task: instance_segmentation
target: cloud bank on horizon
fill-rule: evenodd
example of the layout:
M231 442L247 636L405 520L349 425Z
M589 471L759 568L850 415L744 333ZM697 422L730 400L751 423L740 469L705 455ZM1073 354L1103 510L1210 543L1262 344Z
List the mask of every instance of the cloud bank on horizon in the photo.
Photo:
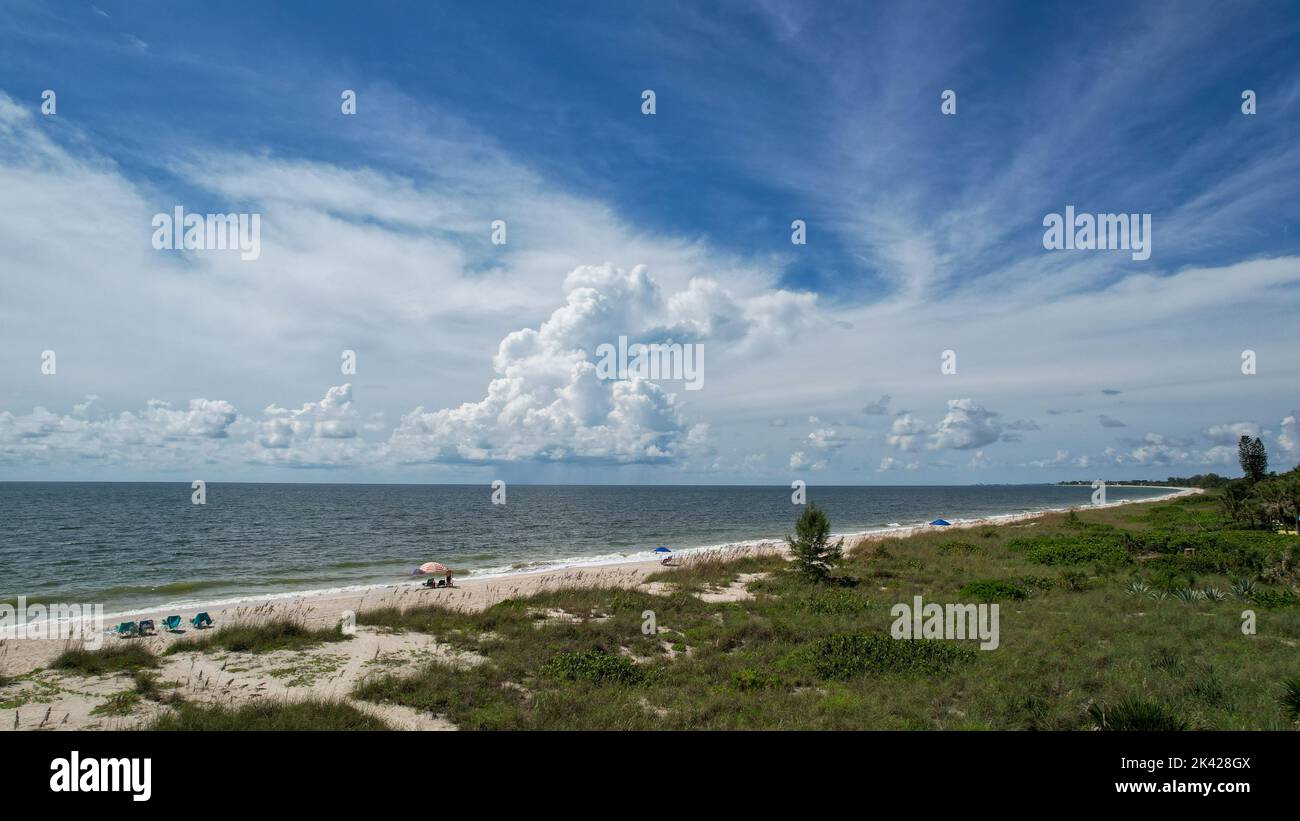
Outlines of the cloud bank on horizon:
M54 7L18 1L0 20L0 479L152 479L382 481L969 483L1236 472L1236 438L1261 435L1279 469L1297 463L1300 142L1300 12L1288 5L1115 4L1096 9L905 3L859 8L771 3L545 12L528 3L490 16L463 8L451 20L428 9L325 10L289 33L260 5L159 15L138 4ZM192 214L259 214L260 253L155 249L151 220L180 206ZM1047 250L1044 221L1072 206L1082 213L1150 215L1147 250ZM694 391L675 378L603 378L596 351L621 339L702 349L706 377ZM355 115L340 110L342 91L355 90ZM44 90L57 92L57 111L42 111ZM643 113L643 90L655 91L655 113ZM806 227L806 244L791 243L794 221Z

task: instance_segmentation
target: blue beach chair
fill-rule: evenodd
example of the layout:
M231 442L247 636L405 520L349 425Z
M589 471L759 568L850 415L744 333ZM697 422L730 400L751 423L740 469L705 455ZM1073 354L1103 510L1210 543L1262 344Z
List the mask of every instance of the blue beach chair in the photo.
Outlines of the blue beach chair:
M197 629L209 628L213 626L213 621L209 614L205 611L199 613L191 620L191 624Z
M121 622L115 629L115 634L122 638L128 638L137 636L139 631L135 621Z
M181 615L174 615L166 617L162 621L163 629L170 632L178 632L180 629L183 622Z

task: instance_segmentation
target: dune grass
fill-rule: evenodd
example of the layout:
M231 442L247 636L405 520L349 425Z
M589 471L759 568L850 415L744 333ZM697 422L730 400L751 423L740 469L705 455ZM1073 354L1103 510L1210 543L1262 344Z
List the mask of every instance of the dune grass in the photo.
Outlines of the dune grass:
M461 612L433 606L362 613L358 623L429 633L482 662L434 661L411 673L377 675L355 688L354 698L401 704L446 717L463 729L841 729L870 728L1133 729L1143 727L1227 729L1288 729L1296 726L1300 696L1284 682L1294 675L1300 608L1288 604L1292 589L1269 572L1296 538L1229 529L1212 494L1164 502L1050 515L1038 520L964 531L932 532L853 548L831 584L810 583L790 573L776 556L705 562L657 573L669 595L613 588L570 588L507 601L481 612ZM890 606L918 595L928 602L1000 602L1002 639L997 650L978 651L976 642L901 642L889 638ZM747 585L751 600L707 603L695 593L727 586L743 573L765 574ZM1256 610L1256 635L1243 634L1243 610Z
M263 701L236 706L183 704L151 721L144 729L155 731L194 731L353 730L387 730L392 729L386 722L342 700L309 699L298 701Z
M71 647L59 655L50 665L50 669L86 676L94 676L124 672L132 672L143 669L158 667L160 663L157 655L143 645L137 643L108 644L96 650L88 650L82 647Z
M308 628L299 618L283 617L263 622L233 623L196 637L180 639L170 644L163 655L171 655L184 652L198 652L207 653L219 651L260 653L286 649L291 650L303 649L329 642L345 641L351 637L342 632L341 626L330 628Z

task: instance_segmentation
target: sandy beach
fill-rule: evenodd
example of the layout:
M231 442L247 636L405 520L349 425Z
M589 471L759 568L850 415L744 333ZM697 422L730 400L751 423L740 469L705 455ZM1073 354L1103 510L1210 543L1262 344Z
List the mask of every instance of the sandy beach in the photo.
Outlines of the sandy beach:
M253 698L341 697L370 672L410 669L434 657L470 663L428 634L394 634L360 626L350 640L302 650L280 651L257 655L234 653L180 653L162 658L161 679L176 685L188 700L236 702ZM290 617L311 627L334 627L357 613L379 608L439 604L453 609L480 610L507 599L524 597L549 589L584 586L639 587L661 593L646 577L669 568L654 560L562 568L558 570L458 580L453 588L431 589L412 581L352 591L316 593L187 607L180 614L187 618L202 610L213 616L215 627ZM0 688L0 729L120 729L146 722L163 706L146 701L128 716L106 716L95 707L130 684L128 676L87 679L42 669L76 640L0 637L0 675L14 680ZM775 541L755 542L686 553L675 559L678 567L704 556L734 558L763 553L785 554L785 545ZM454 729L447 723L400 707L364 705L394 726L410 729ZM134 641L161 655L173 641L203 633L187 625L182 631L132 639L104 636L104 646ZM944 531L1029 522L1061 509L952 522ZM930 526L913 526L844 535L846 549L869 541L904 538ZM113 615L109 623L152 617L157 622L174 611L151 610ZM1105 506L1149 503L1203 491L1182 489L1150 499L1114 502Z

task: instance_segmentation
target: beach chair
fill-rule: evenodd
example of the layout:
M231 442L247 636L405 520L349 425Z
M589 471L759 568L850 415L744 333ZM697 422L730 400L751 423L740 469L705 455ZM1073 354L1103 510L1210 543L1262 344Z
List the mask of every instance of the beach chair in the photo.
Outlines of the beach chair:
M163 629L172 632L177 632L180 630L182 623L182 617L179 615L171 615L162 620Z
M135 637L138 633L138 627L136 623L132 621L130 622L121 622L115 629L115 634L120 637L125 638Z
M146 619L147 620L141 620L138 625L138 631L141 636L155 635L156 631L155 621Z
M213 620L207 612L200 612L191 620L191 624L197 629L200 629L213 626Z

